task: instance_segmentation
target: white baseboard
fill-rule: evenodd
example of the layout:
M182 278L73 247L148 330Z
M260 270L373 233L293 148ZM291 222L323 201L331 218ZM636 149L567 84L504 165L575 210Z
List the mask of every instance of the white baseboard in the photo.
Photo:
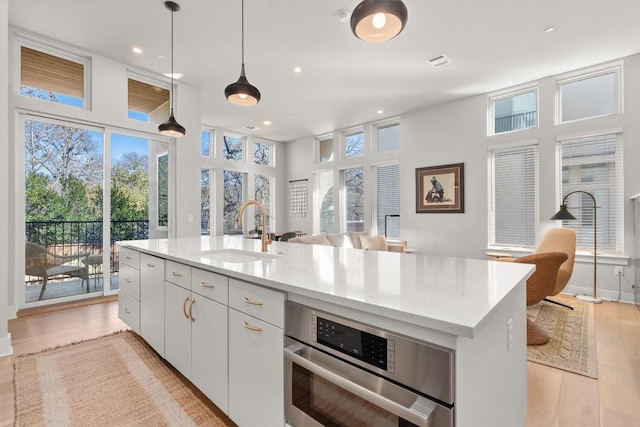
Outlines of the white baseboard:
M12 354L13 352L11 344L11 333L8 333L6 337L0 338L0 357L4 356L8 356Z
M605 301L616 301L628 303L635 303L635 296L633 292L626 292L624 291L620 293L617 291L605 290L597 289L597 296ZM567 286L562 292L563 294L578 295L586 295L593 296L593 289L582 288L570 286Z

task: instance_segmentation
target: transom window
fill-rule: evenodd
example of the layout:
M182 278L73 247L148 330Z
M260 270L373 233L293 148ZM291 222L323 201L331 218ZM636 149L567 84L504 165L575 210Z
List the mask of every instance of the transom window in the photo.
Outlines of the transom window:
M23 46L21 46L20 53L21 68L20 95L82 108L85 106L85 65L89 64L86 60L56 56Z
M214 144L213 145L214 137L214 130L201 130L201 146L200 150L203 157L208 157L212 156L213 152L212 148Z
M225 135L223 139L223 158L231 160L242 161L243 159L243 148L244 144L243 138L229 136Z
M344 157L347 158L354 157L363 156L364 152L364 135L362 131L354 133L346 134L344 138Z
M619 113L619 68L602 71L596 74L584 75L559 81L558 114L558 122L561 123Z
M376 150L379 152L398 150L400 147L400 127L398 123L389 125L376 127L375 131L376 139Z
M536 127L537 125L537 89L531 89L524 91L490 98L491 120L491 127L489 134L497 134Z
M271 143L259 141L254 143L254 163L259 165L263 165L272 166L272 156L273 144Z
M318 142L318 159L320 163L328 162L334 160L334 154L333 139L332 135L327 137L321 138Z

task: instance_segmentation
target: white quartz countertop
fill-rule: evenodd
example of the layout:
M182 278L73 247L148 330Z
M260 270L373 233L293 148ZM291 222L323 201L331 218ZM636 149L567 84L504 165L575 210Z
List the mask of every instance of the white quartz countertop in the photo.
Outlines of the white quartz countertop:
M233 256L210 256L207 252L225 250L253 251L260 255L260 240L246 239L241 236L203 237L159 239L117 242L122 246L283 291L426 327L458 336L471 338L494 308L517 286L525 286L526 279L534 270L533 266L524 264L426 255L375 251L274 241L267 251L275 257L250 259L247 255L238 257L244 262L231 262Z

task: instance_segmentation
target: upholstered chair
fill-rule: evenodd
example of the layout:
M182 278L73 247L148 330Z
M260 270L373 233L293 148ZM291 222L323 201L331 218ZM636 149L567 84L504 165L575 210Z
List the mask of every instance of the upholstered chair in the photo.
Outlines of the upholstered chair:
M369 250L388 251L388 248L386 240L384 236L373 236L359 235L362 250Z
M533 254L521 257L513 261L519 263L534 264L536 269L526 282L527 307L533 305L541 301L553 291L560 266L568 259L568 255L563 252L548 252ZM527 317L527 345L538 345L547 343L550 338L546 331L536 325Z
M572 273L575 261L576 245L576 234L573 229L565 228L553 228L545 232L533 252L534 254L544 252L557 251L566 253L568 256L567 260L560 266L554 288L552 292L547 295L551 296L559 294L567 285ZM546 300L572 309L572 307L548 299Z

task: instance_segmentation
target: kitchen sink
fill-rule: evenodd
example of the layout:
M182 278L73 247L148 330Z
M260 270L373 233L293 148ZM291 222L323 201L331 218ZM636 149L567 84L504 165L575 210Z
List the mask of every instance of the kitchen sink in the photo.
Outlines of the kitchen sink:
M278 258L278 255L268 253L245 250L233 249L220 249L218 250L211 250L198 252L195 255L215 261L231 263L246 263L269 260Z

